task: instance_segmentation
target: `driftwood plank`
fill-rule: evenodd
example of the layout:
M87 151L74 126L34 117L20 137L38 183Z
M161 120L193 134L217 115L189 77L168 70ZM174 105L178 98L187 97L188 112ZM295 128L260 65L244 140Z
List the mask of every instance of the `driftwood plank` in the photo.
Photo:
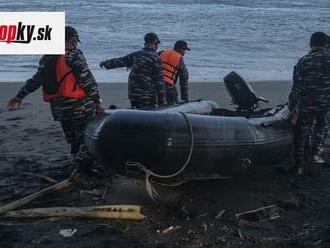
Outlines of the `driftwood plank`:
M96 218L117 219L138 220L142 220L146 217L140 213L141 207L137 205L103 205L105 206L81 207L61 207L45 208L25 209L7 212L6 214L1 217L12 217L16 218L21 217L63 217L86 218Z
M49 194L63 189L69 187L72 183L72 181L71 176L70 178L57 183L42 190L24 197L1 207L0 208L0 215L2 215L8 212L9 211L14 210L27 204L44 196Z

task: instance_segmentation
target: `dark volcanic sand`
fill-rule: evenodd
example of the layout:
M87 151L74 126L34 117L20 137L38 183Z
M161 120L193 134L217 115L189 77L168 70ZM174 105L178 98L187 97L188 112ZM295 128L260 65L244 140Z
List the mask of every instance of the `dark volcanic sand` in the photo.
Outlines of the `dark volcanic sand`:
M290 158L277 165L266 164L261 168L255 168L234 179L208 182L191 183L183 187L184 193L176 206L161 206L150 201L144 190L143 182L118 176L99 179L82 177L71 188L48 196L26 206L25 208L65 206L86 206L106 204L141 204L147 219L141 222L105 220L81 220L71 219L67 220L41 219L0 219L0 247L218 247L330 247L330 221L329 210L330 168L326 166L314 166L311 174L302 179L288 174L285 169L289 166ZM49 185L49 184L21 173L26 172L33 172L45 175L61 180L69 176L74 168L68 153L69 149L58 123L52 121L48 105L40 101L40 92L36 92L25 100L20 110L9 112L5 110L6 101L17 92L19 85L14 83L7 84L3 83L0 98L0 204L3 205ZM288 199L295 199L300 206L286 208L279 218L262 222L235 223L235 213L273 204ZM229 98L222 84L210 83L191 83L191 99L201 98L214 100L224 107L229 107ZM290 82L258 82L253 84L256 91L270 100L269 106L285 102L290 88ZM101 84L100 89L105 105L114 104L124 108L129 104L126 98L126 84ZM104 200L80 192L96 189L102 194L106 184L110 186ZM66 239L60 235L59 230L68 228L77 229L75 235ZM177 230L166 233L161 232L171 226L181 226ZM214 217L222 210L227 210L219 220Z

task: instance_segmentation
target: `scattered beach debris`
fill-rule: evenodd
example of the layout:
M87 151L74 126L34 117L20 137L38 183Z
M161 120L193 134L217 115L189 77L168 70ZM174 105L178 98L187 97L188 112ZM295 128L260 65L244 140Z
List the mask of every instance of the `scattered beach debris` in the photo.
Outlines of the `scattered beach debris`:
M196 219L200 219L205 217L209 215L206 213L202 213L204 214L201 214L197 216L196 215Z
M50 177L43 175L35 173L27 172L23 172L22 175L32 176L37 178L42 179L48 182L53 183L58 183L58 181Z
M219 219L225 214L226 210L222 210L213 218L218 219Z
M189 220L190 218L190 214L187 209L185 205L182 205L181 209L182 213L182 218L185 220Z
M100 197L101 194L100 193L97 189L92 189L94 190L81 190L80 193L82 194L86 194L90 195L94 197Z
M105 187L105 188L102 195L102 199L104 200L107 193L108 188L108 184L106 182Z
M284 241L288 241L291 239L287 238L275 237L264 237L260 239L263 241L278 241L276 242Z
M27 204L44 196L49 194L63 189L69 187L72 183L73 182L72 177L57 183L42 190L32 194L10 203L1 207L0 208L0 215L2 215L8 212L9 211L14 210Z
M146 217L140 212L142 207L135 205L102 205L104 206L82 207L61 207L45 208L25 209L7 212L3 217L11 217L15 218L22 217L58 217L91 218L119 219L134 220L142 220Z
M320 244L323 240L324 239L321 239L313 243L314 246L316 246Z
M203 220L202 225L202 226L205 232L208 230L208 226Z
M267 206L248 211L242 212L235 214L236 221L242 221L253 222L271 220L279 218L281 213L283 212L283 209L277 205L271 205Z
M237 231L240 238L243 239L244 239L244 237L240 229L237 230Z
M77 231L77 229L63 229L58 232L64 237L70 237L74 235Z
M171 226L167 228L162 231L162 234L167 234L175 231L181 228L181 226Z

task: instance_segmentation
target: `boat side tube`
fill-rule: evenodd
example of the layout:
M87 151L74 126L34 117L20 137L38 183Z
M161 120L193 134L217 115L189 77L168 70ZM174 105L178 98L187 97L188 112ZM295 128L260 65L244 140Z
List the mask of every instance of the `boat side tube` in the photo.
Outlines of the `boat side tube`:
M193 133L193 151L191 159L183 174L192 176L201 175L220 174L224 176L231 176L246 167L259 165L266 160L268 165L281 159L290 151L293 140L293 134L290 123L286 118L288 111L286 105L257 117L228 117L190 114L168 111L149 111L122 109L111 111L88 125L86 132L85 141L90 152L97 156L105 165L115 172L127 175L128 170L126 162L137 162L141 163L154 172L161 175L169 175L179 171L189 155L191 135L188 125L191 125Z

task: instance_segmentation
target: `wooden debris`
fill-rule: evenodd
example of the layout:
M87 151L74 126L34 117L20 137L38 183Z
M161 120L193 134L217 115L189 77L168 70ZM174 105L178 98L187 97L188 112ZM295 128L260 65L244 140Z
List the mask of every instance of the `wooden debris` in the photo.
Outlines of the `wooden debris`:
M181 226L171 226L167 228L162 231L163 234L167 234L171 232L173 232L181 228Z
M196 219L204 218L205 217L209 215L206 213L202 214L201 214L197 216L196 215Z
M314 246L318 245L324 240L322 239L319 240L313 243Z
M100 197L100 192L96 189L92 189L94 190L81 190L80 193L82 194L86 194L90 195L94 197Z
M240 229L236 230L238 231L238 234L241 239L244 239L244 237Z
M238 213L235 215L236 219L236 221L242 220L249 221L263 221L268 220L275 219L279 218L281 212L284 210L277 205L269 205L271 206L267 206L256 209Z
M72 184L72 180L71 177L68 179L64 180L35 193L29 195L20 199L10 203L4 206L0 207L0 215L2 215L8 212L9 211L14 210L27 204L44 196L49 194L63 189L68 187Z
M57 183L42 190L24 197L20 199L10 203L4 206L0 207L0 216L10 211L14 210L27 204L44 196L68 187L73 183L73 179L75 178L78 171L78 167L74 169L69 178Z
M43 175L35 173L27 172L23 172L22 175L26 175L35 177L41 179L42 179L48 182L53 183L58 183L58 181L50 177Z
M104 200L107 193L108 188L108 184L106 184L105 187L104 191L102 195L102 199Z
M208 226L203 220L202 224L202 228L203 226L205 233L208 229Z
M182 212L182 215L183 219L188 220L190 219L190 214L187 210L186 206L184 205L183 204L181 208Z
M222 210L213 218L218 219L219 219L225 214L226 210Z
M288 238L272 237L265 237L261 239L264 241L290 241L290 239Z
M7 212L7 214L1 217L11 217L16 218L23 217L27 218L32 217L63 217L86 218L95 218L116 219L139 220L145 219L144 215L140 213L141 207L136 205L102 205L104 206L88 207L61 207L45 208L25 209Z

